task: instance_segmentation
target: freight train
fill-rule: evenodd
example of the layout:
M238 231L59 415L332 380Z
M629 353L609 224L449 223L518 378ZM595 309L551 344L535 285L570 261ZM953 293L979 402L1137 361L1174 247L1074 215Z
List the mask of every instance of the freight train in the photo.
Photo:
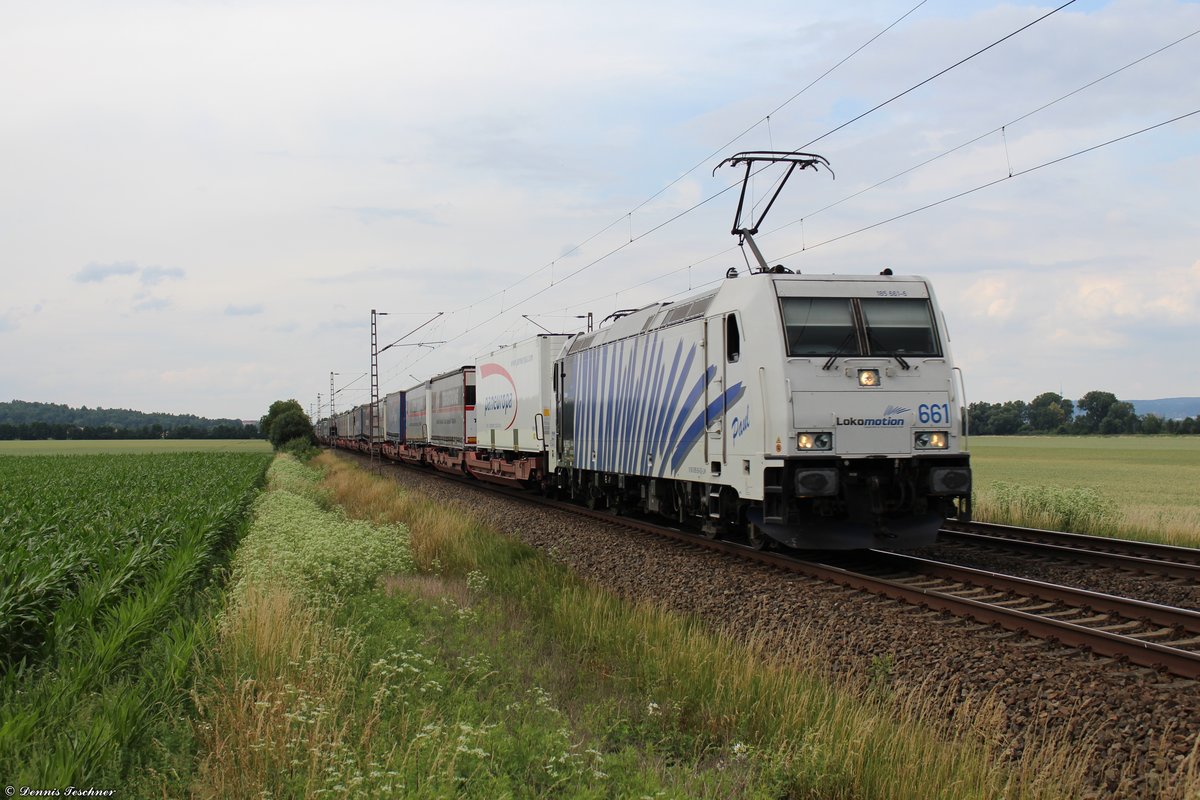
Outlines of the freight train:
M759 264L749 275L732 270L717 288L674 303L654 303L622 315L591 333L541 335L479 356L474 362L379 399L374 426L369 403L318 422L318 437L327 445L378 453L382 457L573 499L592 508L664 517L711 537L735 538L757 548L777 544L800 549L904 548L931 544L946 517L970 519L971 483L961 375L952 362L947 324L928 279L913 275L802 275L765 264L752 238L758 226L737 228L733 232L748 240ZM741 154L734 163L787 160L805 154Z

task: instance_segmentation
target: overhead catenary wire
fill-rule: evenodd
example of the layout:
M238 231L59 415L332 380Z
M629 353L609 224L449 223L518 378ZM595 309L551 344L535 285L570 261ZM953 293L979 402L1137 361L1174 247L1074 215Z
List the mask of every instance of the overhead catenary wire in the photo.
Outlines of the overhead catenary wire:
M1001 132L1049 108L1137 65L1183 42L1200 34L1200 29L1183 36L1078 87L1017 117L929 158L813 211L774 228L764 233L762 239L796 224L802 224L815 216L915 171L991 136ZM1012 172L1009 164L1010 177Z
M880 221L808 246L809 250L847 238L944 204L1007 181L1094 151L1199 114L1200 108L1106 141L1004 176ZM779 257L786 258L801 254L804 250L797 250Z
M805 151L814 144L845 128L940 77L970 61L1076 2L1076 0L1068 0L1065 3L1004 36L921 81L826 132L795 149L793 153ZM753 172L751 176L755 176L767 169L769 164Z
M968 62L1073 4L1078 0L1068 0L1065 3L958 61L903 91L880 103L797 148L797 152L805 149L899 99Z
M561 253L554 259L504 288L501 292L509 291L545 270L554 268L564 257L580 251L584 246L623 222L632 225L632 215L652 202L695 171L709 164L716 157L780 111L798 99L806 92L922 7L929 0L921 0L908 10L773 109L734 137L706 156L666 185L614 220L579 243ZM551 279L551 285L565 281L577 274L578 270L556 280ZM645 235L634 237L631 227L627 245ZM469 306L464 306L449 313L458 313ZM699 207L702 203L692 207L689 211Z
M616 219L581 243L562 253L555 259L502 290L503 294L548 268L553 268L561 258L579 250L586 244L614 227L627 217L632 225L632 214L654 200L701 166L706 165L711 159L804 94L809 89L830 74L924 5L928 0L919 2L883 29L760 119L709 155L623 216ZM511 310L539 296L549 289L578 275L619 252L632 244L661 229L712 201L740 184L733 184L684 210L665 221L634 237L631 227L629 240L563 277L510 305ZM447 340L446 344L454 342L503 315L503 311L467 327L463 332ZM418 354L415 360L406 362L403 368L408 368L428 357L431 353ZM453 316L472 308L475 304L470 304L448 312Z
M1067 2L1008 33L984 47L944 68L897 94L817 137L796 150L798 152L878 110L964 64L1071 5L1078 0L1067 0ZM740 185L740 181L726 187L707 197L638 235L606 252L560 279L556 286L584 272L623 250L632 244L662 229ZM479 327L498 318L503 312L499 312L466 329L461 333L447 340L448 344L461 339ZM510 308L515 308L543 294L553 286L545 286L515 302L510 304Z
M449 344L459 340L507 313L540 296L550 289L580 274L615 255L634 243L656 232L721 196L739 184L732 184L703 199L666 220L639 234L635 235L630 231L629 239L578 268L554 280L550 284L508 304L506 309L469 325L458 334L450 336L445 342ZM956 62L903 91L898 93L858 115L817 137L800 148L805 148L839 131L870 114L883 108L915 90L973 59L1067 7L1073 4L1076 0L1069 0L1061 5ZM981 189L999 182L998 180L980 186L968 191L904 213L864 228L808 246L809 248L823 245L839 239L843 239L886 223L935 206ZM1195 34L1190 34L1109 74L1087 84L1008 123L1010 125L1085 89L1114 74L1130 67ZM774 113L801 95L805 90L862 49L921 6L923 2L915 6L857 50L852 53L833 67L775 109ZM551 262L549 266L556 266L559 259L566 255L579 249L584 245L622 221L618 218L579 245L566 252ZM706 162L700 162L661 190L633 209L638 210L666 191L673 185ZM942 156L936 157L865 189L826 207L829 208L884 183L934 160ZM408 369L433 354L433 352L415 353L401 368ZM621 291L626 291L661 279L667 276L659 276L647 280ZM760 120L723 147L726 147L762 123ZM1015 177L1056 162L1049 162L1038 167L1013 173L1010 177ZM473 309L478 302L450 312L451 315L457 315L463 311ZM510 290L542 270L537 270L508 287ZM941 155L964 147L996 131L994 130ZM694 263L702 263L730 251L732 247L718 253ZM666 275L675 274L689 269L694 265L690 265L673 270ZM1062 158L1062 160L1083 154L1086 150ZM1117 139L1097 146L1101 147L1121 140ZM580 303L565 308L576 308L584 304ZM1132 136L1145 131L1139 131L1128 135ZM797 255L792 252L783 258ZM820 209L809 216L826 209ZM762 119L767 119L771 115L767 115ZM799 222L804 222L802 217Z
M766 238L793 225L801 224L817 215L941 159L980 141L1000 131L1006 127L1010 127L1131 68L1183 42L1200 34L1200 30L1196 30L1153 50L1070 91L1042 104L1002 125L974 137L964 142L820 208L765 232L760 238ZM675 275L690 268L735 251L736 247L732 245L703 258L624 288L622 292L630 291ZM564 311L593 304L607 295L590 298L564 307ZM805 244L800 250L788 255L795 255L809 248Z

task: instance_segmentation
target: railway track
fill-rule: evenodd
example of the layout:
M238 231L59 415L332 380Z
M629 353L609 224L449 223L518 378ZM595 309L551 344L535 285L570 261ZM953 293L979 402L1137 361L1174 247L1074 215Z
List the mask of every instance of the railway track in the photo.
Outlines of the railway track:
M842 582L852 578L855 585L871 591L1039 637L1193 679L1200 679L1200 612L921 558L897 553L874 551L853 568L822 563L821 567L833 569Z
M468 485L524 502L530 502L753 561L779 569L1004 628L1194 680L1200 679L1200 612L881 550L847 557L829 553L814 555L760 550L635 518L462 479ZM1098 560L1102 554L1106 565L1157 571L1163 563L1183 570L1197 565L1182 562L1032 540L957 530L950 533L987 537L990 546L1058 548L1042 552L1068 551L1071 556ZM1059 535L1054 532L1035 531L1031 533ZM1200 573L1187 572L1194 579Z
M792 554L758 550L732 542L711 540L690 532L538 497L538 502L578 514L656 534L797 573L1016 631L1192 679L1200 679L1200 612L1168 606L885 551L870 551L868 555L849 558L853 566L838 562L847 559L798 557Z
M1160 575L1200 582L1200 550L1146 542L978 522L965 523L948 520L939 534L939 541L966 543L975 546L993 547L1000 550L1052 557L1155 575Z

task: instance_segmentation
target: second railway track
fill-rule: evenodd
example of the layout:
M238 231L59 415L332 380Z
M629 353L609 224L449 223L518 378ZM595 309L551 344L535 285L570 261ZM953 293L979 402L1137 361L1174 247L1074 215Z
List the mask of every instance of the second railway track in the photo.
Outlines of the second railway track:
M1170 576L1200 583L1200 550L1147 542L978 522L967 523L948 520L938 537L941 542L964 542L1006 550L1054 557L1156 575Z

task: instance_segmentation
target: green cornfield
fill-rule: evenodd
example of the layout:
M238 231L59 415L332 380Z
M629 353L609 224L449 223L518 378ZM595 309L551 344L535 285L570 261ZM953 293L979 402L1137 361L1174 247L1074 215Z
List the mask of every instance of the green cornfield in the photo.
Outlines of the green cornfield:
M221 578L272 456L264 453L183 453L0 457L0 771L11 783L50 786L125 780L138 765L136 754L153 736L156 715L170 714L186 697L188 676L197 643L204 637L204 615L198 613Z

